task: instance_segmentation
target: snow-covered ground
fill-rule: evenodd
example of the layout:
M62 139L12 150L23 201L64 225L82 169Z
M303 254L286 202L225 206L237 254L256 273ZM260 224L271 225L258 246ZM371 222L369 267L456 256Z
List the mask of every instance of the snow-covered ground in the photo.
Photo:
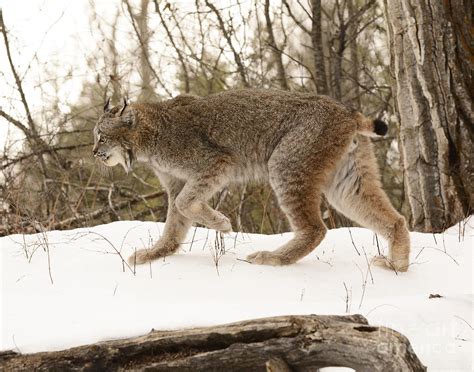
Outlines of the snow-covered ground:
M0 239L1 275L1 349L13 349L25 353L66 348L113 338L130 337L146 333L153 329L171 329L218 324L259 317L293 314L334 314L359 313L367 317L371 324L388 326L401 332L409 338L417 355L430 370L473 370L473 250L474 218L461 226L453 227L442 235L412 233L412 264L408 272L398 274L376 266L369 267L368 263L378 250L374 234L369 230L357 228L330 230L322 244L311 254L297 264L286 267L255 266L240 260L253 251L274 249L291 238L291 234L269 236L242 234L232 234L225 238L226 253L218 262L217 269L214 260L216 233L205 229L192 230L179 254L135 268L124 265L118 252L126 259L134 250L145 247L160 236L164 224L133 221L117 222L92 228L50 232L45 234L7 236ZM386 252L386 241L379 240L380 249ZM433 299L429 295L441 295Z

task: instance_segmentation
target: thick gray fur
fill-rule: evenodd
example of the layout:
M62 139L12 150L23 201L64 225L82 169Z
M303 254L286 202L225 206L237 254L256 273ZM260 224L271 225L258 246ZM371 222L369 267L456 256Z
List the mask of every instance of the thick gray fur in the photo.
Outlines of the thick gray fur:
M228 184L251 181L269 182L294 232L294 239L274 251L259 251L247 257L250 262L258 264L283 265L294 263L312 251L325 236L326 228L320 215L321 194L325 194L334 207L353 220L376 231L388 240L390 250L387 265L399 271L407 270L410 245L404 218L393 208L381 187L377 168L370 141L366 136L376 136L374 121L326 96L271 90L246 89L229 91L202 98L188 95L180 96L164 102L135 104L107 108L94 129L95 144L93 153L110 167L121 163L128 171L135 161L144 162L152 167L168 194L169 206L164 234L151 250L139 250L130 259L130 263L142 263L175 253L194 221L222 232L231 232L231 224L228 218L208 205L208 199Z

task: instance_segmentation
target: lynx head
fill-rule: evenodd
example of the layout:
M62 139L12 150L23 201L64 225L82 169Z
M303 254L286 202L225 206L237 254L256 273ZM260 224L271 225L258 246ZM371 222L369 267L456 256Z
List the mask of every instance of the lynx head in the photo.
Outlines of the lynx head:
M127 173L131 169L133 158L133 154L130 141L130 134L133 129L135 120L134 110L128 107L125 98L122 105L111 108L109 98L104 106L104 112L93 129L94 141L93 153L95 157L101 161L106 165L110 167L121 164Z

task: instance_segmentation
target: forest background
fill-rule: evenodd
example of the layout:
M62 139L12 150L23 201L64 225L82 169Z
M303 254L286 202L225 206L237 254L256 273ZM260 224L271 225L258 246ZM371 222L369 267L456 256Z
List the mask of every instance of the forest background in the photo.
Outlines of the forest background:
M437 2L418 0L369 1L353 0L324 1L320 0L199 0L177 1L141 0L91 1L31 1L20 11L19 1L7 1L2 7L0 18L2 50L0 64L0 130L3 136L0 171L0 235L90 226L117 220L142 220L165 221L167 200L155 176L143 165L127 176L121 168L105 169L92 158L92 129L108 96L118 105L124 97L133 102L165 100L182 93L206 95L237 88L270 88L327 94L363 112L366 116L382 118L389 123L389 134L384 138L374 140L383 186L395 207L406 216L413 231L438 232L457 223L472 213L474 202L474 159L473 68L472 1L464 0ZM213 198L212 204L231 218L234 231L280 233L290 229L268 185L246 184L227 188ZM351 226L351 222L323 203L325 223L330 227Z

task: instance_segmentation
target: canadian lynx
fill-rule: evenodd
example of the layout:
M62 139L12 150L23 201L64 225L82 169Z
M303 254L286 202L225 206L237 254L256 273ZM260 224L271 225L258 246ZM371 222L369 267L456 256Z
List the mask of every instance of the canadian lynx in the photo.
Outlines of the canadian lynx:
M152 167L169 197L166 225L161 239L150 250L139 250L129 259L131 263L141 264L176 252L193 222L224 232L231 232L231 224L228 218L208 205L207 201L217 192L228 184L253 180L269 182L294 232L294 238L275 251L260 251L248 256L247 260L254 264L283 265L292 264L308 254L323 240L327 229L320 215L321 195L325 194L329 202L339 211L352 220L381 234L389 243L388 265L398 271L406 271L409 264L410 241L404 218L393 208L382 188L369 136L385 135L388 127L382 121L366 119L363 115L328 97L314 94L269 90L233 90L204 97L185 95L159 103L124 104L111 108L108 101L94 131L94 156L110 167L120 163L128 171L135 161L145 162Z

